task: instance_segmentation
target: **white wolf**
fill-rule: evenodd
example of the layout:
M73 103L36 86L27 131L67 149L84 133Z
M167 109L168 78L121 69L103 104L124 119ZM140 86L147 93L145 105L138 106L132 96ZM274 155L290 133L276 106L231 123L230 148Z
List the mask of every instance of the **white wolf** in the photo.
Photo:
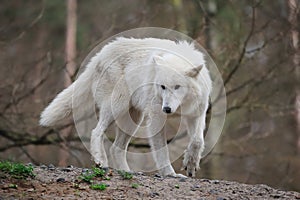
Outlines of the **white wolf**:
M190 138L184 157L183 164L188 176L195 176L195 171L199 168L199 164L204 145L204 139L203 132L205 128L205 117L208 106L212 83L202 53L195 48L194 44L183 41L176 42L164 39L150 38L139 39L119 37L102 48L88 63L85 70L74 83L59 94L41 114L40 124L44 126L50 126L55 124L76 108L87 109L93 107L96 103L99 109L99 122L91 134L91 153L96 164L107 166L108 162L103 143L103 136L110 125L117 128L115 141L110 149L111 156L114 160L114 167L130 171L126 158L126 150L131 138L143 122L147 125L142 127L147 134L157 168L163 176L184 177L180 174L176 174L170 162L162 122L170 117L181 117ZM128 113L135 117L139 125L132 124Z

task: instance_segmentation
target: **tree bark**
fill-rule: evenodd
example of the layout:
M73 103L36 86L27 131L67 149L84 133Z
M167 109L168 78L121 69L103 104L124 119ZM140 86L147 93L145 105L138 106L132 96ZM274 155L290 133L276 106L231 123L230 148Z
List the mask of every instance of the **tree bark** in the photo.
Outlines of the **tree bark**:
M295 95L296 93L295 102L295 118L297 129L297 137L298 135L297 143L297 147L299 154L300 152L300 87L299 89L300 81L300 54L299 33L299 6L300 4L298 0L288 0L289 16L288 20L289 20L291 28L290 34L292 47L294 51L293 52L293 62L295 69L295 77L297 84L296 83L296 88Z
M65 55L66 64L65 79L65 87L67 87L72 84L72 79L76 71L76 60L75 62L76 54L76 45L77 13L76 15L77 7L77 0L68 0L66 1L67 7L67 11L66 30L66 34ZM66 141L62 146L63 149L60 150L59 162L58 165L61 166L66 166L69 156L69 149ZM72 134L72 127L70 127L65 129L61 132L61 137L66 138Z

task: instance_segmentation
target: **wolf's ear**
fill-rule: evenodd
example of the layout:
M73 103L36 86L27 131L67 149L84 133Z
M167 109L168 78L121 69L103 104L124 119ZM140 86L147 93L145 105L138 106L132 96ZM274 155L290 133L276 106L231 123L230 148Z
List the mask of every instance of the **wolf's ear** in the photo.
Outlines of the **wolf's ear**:
M153 59L153 63L157 65L163 65L164 61L165 62L162 56L158 55L154 55L152 59Z
M203 65L199 65L198 67L193 68L185 73L187 74L185 75L192 77L196 77L203 67Z

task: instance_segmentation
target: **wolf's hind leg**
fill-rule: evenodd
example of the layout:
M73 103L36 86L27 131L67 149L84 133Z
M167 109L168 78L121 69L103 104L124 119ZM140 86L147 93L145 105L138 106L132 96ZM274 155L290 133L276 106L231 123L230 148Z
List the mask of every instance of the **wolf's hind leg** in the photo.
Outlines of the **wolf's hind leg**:
M112 122L116 120L116 119L124 114L129 108L129 97L125 90L121 90L123 91L116 93L116 97L106 97L108 98L102 100L100 107L99 117L99 121L96 128L92 131L91 140L91 152L94 160L96 164L106 167L108 166L108 161L107 156L105 151L104 142L105 132Z
M116 136L114 142L110 149L110 153L112 157L113 165L114 163L114 168L121 169L127 171L131 170L130 169L127 163L126 156L128 145L132 136L135 135L141 125L143 121L143 116L141 112L140 112L133 107L128 110L130 111L121 116L123 117L118 118L116 124L115 122Z
M105 149L104 142L105 132L109 126L114 120L111 110L111 105L109 100L105 101L104 100L100 108L99 116L99 120L97 125L95 129L92 131L91 136L90 150L95 163L103 167L108 167L108 161Z
M92 131L91 137L90 148L93 159L96 164L101 166L104 167L108 167L108 162L107 157L104 146L104 132L105 130L101 127L103 127L100 121L99 121L96 128Z

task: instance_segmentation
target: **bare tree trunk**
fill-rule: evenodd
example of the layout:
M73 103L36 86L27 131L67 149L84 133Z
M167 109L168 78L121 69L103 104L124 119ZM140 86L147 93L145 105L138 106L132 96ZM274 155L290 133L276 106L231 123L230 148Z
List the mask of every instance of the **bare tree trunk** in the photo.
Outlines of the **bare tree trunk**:
M76 56L76 31L77 17L76 13L77 7L77 0L67 0L67 15L66 42L65 50L66 58L66 67L65 82L65 86L69 86L72 82L72 79L71 79L76 71L76 64L75 60Z
M77 8L77 0L68 0L66 1L67 5L67 11L66 32L66 39L65 52L66 58L65 56L66 62L65 84L65 87L68 87L72 82L72 78L74 75L76 71L76 64L75 60L76 56L76 32L77 16L76 12ZM66 166L67 165L67 161L69 157L69 152L68 154L69 149L67 145L67 141L63 144L63 148L64 149L60 150L60 156L58 165L62 166ZM63 138L65 138L72 134L72 127L71 127L64 129L61 133Z
M292 46L294 50L293 59L293 63L295 67L295 72L296 80L297 82L296 87L295 110L295 120L297 124L297 130L298 134L297 145L298 151L300 154L300 87L299 89L300 81L300 58L299 29L299 22L300 24L299 17L299 6L300 4L298 0L288 0L289 14L289 20L291 28L291 32L290 34Z
M209 1L206 3L199 1L199 7L203 13L201 30L200 31L198 35L196 40L209 52L211 51L213 47L212 43L211 34L212 36L211 25L211 19L209 18L213 18L217 11L217 3L214 1Z
M175 13L177 15L175 16L177 20L176 23L176 27L178 31L183 33L187 34L187 29L186 22L183 11L183 4L182 0L173 0L172 3L175 9Z

